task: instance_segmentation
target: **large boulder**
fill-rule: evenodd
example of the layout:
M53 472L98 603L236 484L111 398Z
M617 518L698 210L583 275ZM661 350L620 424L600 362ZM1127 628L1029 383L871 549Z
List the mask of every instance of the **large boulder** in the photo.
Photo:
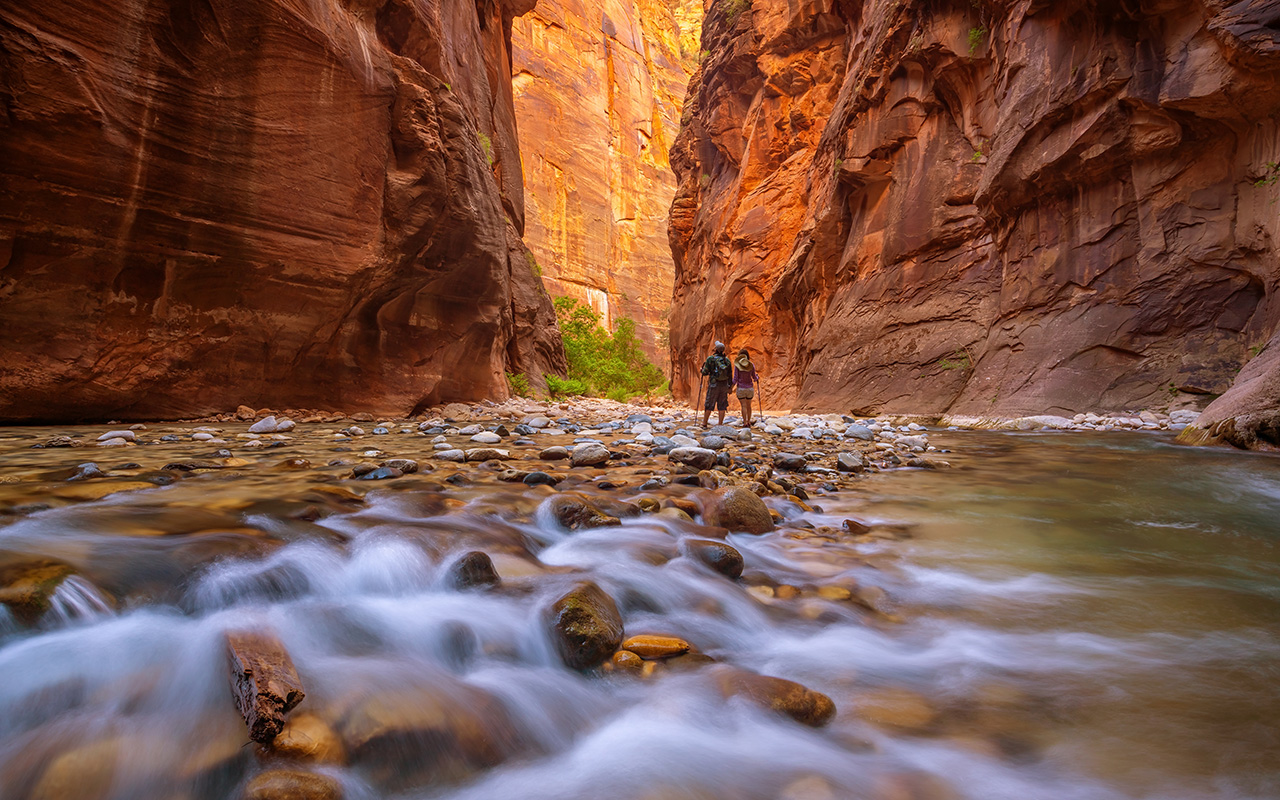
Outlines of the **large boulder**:
M575 446L570 454L570 462L572 467L586 467L603 465L609 460L610 452L603 444L591 442L584 442Z
M580 582L554 602L548 612L548 621L553 642L564 663L571 668L581 670L595 668L609 658L619 647L623 638L623 623L614 600L593 582Z
M1246 449L1267 450L1280 450L1280 334L1276 334L1258 355L1247 363L1229 390L1211 403L1197 419L1180 433L1178 441L1190 444L1227 444Z
M704 503L703 517L707 525L726 528L731 531L742 531L753 534L762 534L774 530L774 524L768 508L757 494L743 487L735 487L722 488L714 492Z

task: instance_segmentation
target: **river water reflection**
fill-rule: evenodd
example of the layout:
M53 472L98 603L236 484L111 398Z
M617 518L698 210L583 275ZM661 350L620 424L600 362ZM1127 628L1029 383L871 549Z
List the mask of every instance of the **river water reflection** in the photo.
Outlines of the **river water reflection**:
M503 483L474 465L442 468L377 485L346 480L331 438L302 434L288 446L163 486L150 482L173 454L25 449L55 432L40 430L0 452L0 486L0 570L40 563L74 571L39 619L0 613L0 796L7 798L239 798L254 775L284 763L249 742L228 690L224 633L248 627L273 629L289 650L308 693L300 709L333 744L305 769L337 779L346 797L758 800L1110 800L1114 798L1276 798L1280 784L1280 458L1177 447L1161 435L935 433L953 470L901 470L868 476L849 491L814 497L820 512L775 505L793 524L766 535L729 534L748 566L733 582L682 555L678 540L707 531L673 517L642 514L611 528L567 532L544 512L551 489ZM585 575L618 600L628 632L678 635L718 662L793 680L831 696L839 711L831 724L814 730L718 691L714 666L659 670L649 679L571 672L549 644L543 611L567 583ZM610 500L696 495L692 486L642 493L635 487L666 459L607 470L615 490L571 479L560 486ZM490 553L506 588L494 592L456 591L445 578L450 561L475 548ZM107 478L67 482L62 470L91 457L113 470ZM871 536L817 535L851 517L872 526ZM126 491L105 496L104 481Z

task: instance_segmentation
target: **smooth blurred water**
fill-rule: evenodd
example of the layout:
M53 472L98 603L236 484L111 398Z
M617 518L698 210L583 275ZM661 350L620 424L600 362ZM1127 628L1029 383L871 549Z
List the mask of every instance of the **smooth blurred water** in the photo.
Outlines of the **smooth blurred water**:
M82 577L62 586L55 606L35 628L0 618L0 797L235 798L250 775L275 763L250 748L228 690L224 632L265 626L279 632L308 691L302 705L354 742L368 719L482 731L467 751L484 750L479 764L439 737L406 738L390 761L374 755L321 769L340 778L351 798L597 798L971 800L1249 799L1280 798L1280 458L1178 447L1155 435L935 434L954 470L906 470L871 476L855 492L814 498L824 509L807 520L836 527L850 517L907 534L863 541L730 534L748 564L746 580L734 583L679 555L678 541L697 529L670 519L644 515L615 528L569 533L537 507L544 495L511 486L478 487L444 513L412 492L381 491L359 512L324 517L299 536L297 523L257 506L228 518L212 493L207 508L166 488L39 512L0 529L0 553L51 556L73 564ZM797 681L834 698L837 719L817 731L719 693L705 670L661 672L648 680L574 673L561 665L547 636L543 610L561 591L588 576L619 601L628 632L679 635L718 661ZM509 588L501 592L458 592L443 577L451 560L470 548L491 553ZM815 593L832 584L885 590L877 611ZM750 586L797 586L796 598L764 597ZM50 778L60 770L89 775L69 790Z

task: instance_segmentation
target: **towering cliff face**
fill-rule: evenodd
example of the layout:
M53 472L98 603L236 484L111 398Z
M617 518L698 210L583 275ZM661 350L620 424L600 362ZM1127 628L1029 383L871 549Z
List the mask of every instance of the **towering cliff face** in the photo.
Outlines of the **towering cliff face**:
M1139 5L1108 2L857 0L718 0L704 25L703 46L712 52L691 85L692 120L679 135L672 159L680 180L669 227L677 266L672 343L678 393L696 384L696 363L713 336L760 349L767 403L846 410L1015 414L1159 406L1225 390L1248 355L1280 323L1277 201L1280 152L1280 7L1273 1L1160 0Z
M119 0L14 0L0 9L0 412L5 419L139 418L196 415L248 404L406 412L425 403L506 393L503 369L538 375L564 365L552 311L524 255L522 191L509 76L509 26L526 0Z
M619 314L635 319L639 336L652 357L664 365L668 354L665 338L674 271L664 222L676 187L667 156L677 132L688 78L697 56L696 32L702 19L698 0L542 0L533 12L515 21L512 33L515 99L528 207L526 240L553 295L574 297L590 304L610 323Z

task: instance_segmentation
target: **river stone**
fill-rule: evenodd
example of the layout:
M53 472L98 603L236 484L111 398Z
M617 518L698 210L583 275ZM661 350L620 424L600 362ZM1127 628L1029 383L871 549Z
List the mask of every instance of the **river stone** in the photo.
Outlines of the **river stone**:
M697 560L730 579L736 579L741 576L744 568L744 558L738 550L725 542L703 539L683 539L680 543L680 549L683 554Z
M491 460L501 460L509 457L508 451L491 448L474 448L465 450L466 462L479 462Z
M837 455L836 463L839 471L856 473L861 472L865 469L865 463L860 453L852 452L843 452Z
M472 436L482 432L483 428L477 424L473 424L460 429L458 433L463 436Z
M433 458L444 461L461 463L466 461L466 454L462 449L451 448L453 449L442 450L434 453Z
M585 442L574 446L570 456L570 462L573 467L588 466L597 466L609 461L610 451L602 444L590 442Z
M710 469L716 463L716 455L714 451L698 447L676 447L667 454L670 460L679 463L701 470Z
M553 446L544 449L539 454L539 458L543 460L561 460L568 459L570 456L568 449L562 446Z
M802 455L790 453L776 453L773 458L773 464L775 468L792 471L802 471L807 465L807 459Z
M822 727L835 716L836 710L834 703L828 696L809 689L798 683L780 678L760 675L731 667L717 667L714 674L716 682L722 694L727 698L733 696L744 698L763 707L788 716L800 723L814 727Z
M335 731L322 719L316 715L304 711L293 714L289 717L280 733L271 741L270 750L276 754L300 761L330 764L342 764L345 760L344 748Z
M490 557L482 551L469 551L451 565L447 574L447 582L456 589L488 588L499 584L500 579Z
M548 612L548 620L554 644L565 664L571 668L581 670L597 667L618 650L623 638L623 623L614 600L594 583L589 581L580 583L553 603Z
M249 427L249 432L257 434L270 433L276 432L278 422L276 416L272 415L264 418L256 422Z
M127 439L120 437L117 437L98 442L96 446L103 447L128 446L134 443Z
M483 431L470 437L470 441L482 444L497 444L502 441L502 437L496 433L488 431Z
M670 438L671 443L677 448L696 447L699 445L698 441L687 435L677 433Z
M241 796L242 800L341 800L343 794L341 785L336 779L329 776L297 770L276 769L259 774L249 782Z
M856 424L851 424L844 430L844 437L866 441L872 441L874 438L874 432L870 429L864 426Z
M550 426L551 422L546 416L536 416L526 420L525 422L530 428L541 429L546 428Z
M419 471L419 465L417 461L411 459L401 458L393 458L381 462L381 466L399 470L404 474L411 474Z
M704 512L704 520L707 525L725 528L731 531L743 531L753 534L762 534L773 530L774 526L772 518L766 505L754 492L742 487L729 487L716 491L706 505Z
M707 449L715 451L721 450L729 444L729 440L721 436L715 435L703 436L699 443L701 447Z
M57 562L43 559L14 564L0 568L0 605L6 606L17 620L27 625L33 624L48 610L51 597L64 580L74 574L70 566Z
M71 476L66 479L68 482L88 480L94 478L105 477L105 474L95 462L85 462L77 466L75 472Z
M763 429L764 433L775 436L781 435L784 431L781 427L775 424L767 424Z
M98 436L97 441L102 442L108 441L114 439L123 439L129 442L136 441L136 435L134 431L130 430L113 430Z
M232 689L236 704L249 729L250 738L261 743L270 742L283 728L285 716L304 699L305 693L295 668L284 646L272 631L253 631L227 632L226 639L231 670Z
M644 667L644 660L637 654L624 649L615 652L611 658L611 665L615 671L626 673L640 673Z
M398 469L382 466L380 466L362 475L358 476L357 480L385 480L403 477L404 473Z
M662 659L680 655L690 650L691 646L688 642L678 637L642 634L629 637L621 645L622 649L634 653L647 660Z
M606 514L591 504L581 495L570 493L556 495L547 501L547 507L553 517L565 528L572 530L617 526L621 525L621 520L617 517Z

